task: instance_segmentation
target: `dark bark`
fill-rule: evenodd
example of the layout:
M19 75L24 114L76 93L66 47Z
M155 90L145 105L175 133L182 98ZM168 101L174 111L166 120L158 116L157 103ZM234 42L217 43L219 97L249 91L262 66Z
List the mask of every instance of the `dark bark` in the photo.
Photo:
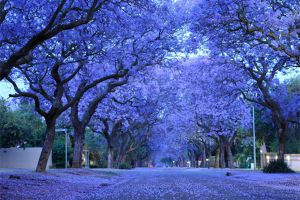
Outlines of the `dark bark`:
M285 124L287 123L281 123L278 131L279 147L279 151L278 156L279 160L280 160L284 161L285 147L286 139L285 134L287 125Z
M82 17L76 20L72 21L68 23L60 24L55 24L55 23L59 17L59 13L63 12L68 13L66 12L71 12L71 8L68 10L64 10L63 8L67 1L63 0L57 7L55 11L52 15L48 23L45 28L30 38L26 44L17 51L10 56L7 60L0 64L0 81L8 76L13 67L30 62L33 59L31 54L33 50L39 45L45 42L45 41L54 37L61 32L76 28L77 27L86 24L92 20L94 13L100 9L103 5L105 1L99 2L98 0L94 0L90 7L86 9L86 14ZM30 55L30 58L26 58Z
M8 11L9 10L5 9L5 6L8 1L9 0L1 0L0 3L0 25L3 23L7 15Z
M82 122L82 121L79 120L79 115L78 108L79 102L76 102L71 108L70 118L72 125L74 129L74 141L73 160L72 167L75 168L81 168L82 166L82 157L84 142L85 127ZM70 100L70 98L67 94L67 99Z
M76 69L68 78L62 79L59 72L59 69L63 64L57 61L51 68L51 76L55 83L54 87L54 92L50 94L43 88L42 84L44 80L40 79L41 83L38 88L35 83L37 81L29 75L27 71L22 71L27 80L29 84L30 89L35 92L26 91L26 93L20 89L15 82L11 78L7 77L6 78L14 87L16 94L10 95L10 97L25 97L30 98L34 101L35 105L35 109L40 115L44 117L47 124L47 128L46 137L41 155L36 170L39 171L45 171L47 163L52 147L54 139L55 131L55 122L58 117L65 111L77 103L88 90L98 85L99 83L110 80L116 80L123 77L127 74L128 70L122 70L110 75L102 77L87 85L83 85L83 88L77 92L75 96L70 98L66 104L63 104L63 99L65 85L72 79L83 66L83 63L79 62ZM40 104L41 100L39 95L43 96L43 98L47 100L51 107L49 111L43 110ZM126 81L120 82L115 81L109 84L109 88L116 87L120 85L125 84ZM79 157L74 159L78 161L81 159L80 148L79 149L79 153L75 147L76 151L74 154ZM89 118L86 118L81 127L85 127L89 120ZM80 142L82 143L83 139L77 143L80 147ZM84 134L84 129L80 132Z
M246 69L251 77L256 81L256 84L261 93L263 97L263 99L254 99L249 97L245 94L243 93L245 99L258 104L269 109L272 113L272 118L273 122L277 125L278 131L279 151L278 153L279 159L284 161L285 147L286 139L285 139L287 123L288 123L288 119L285 118L282 112L282 109L278 101L275 100L270 94L270 77L267 76L268 71L264 71L263 73L258 73L251 68L245 67L244 65L244 69ZM274 78L274 77L279 70L284 66L287 61L285 57L284 59L280 59L273 67L274 68L270 71L271 73L271 77ZM268 68L265 66L261 63L254 62L255 66L263 65L264 68Z
M220 168L220 148L219 145L216 151L216 157L214 167L216 168Z
M284 160L285 149L286 143L286 131L288 122L287 121L283 116L280 106L275 102L271 101L272 105L272 107L270 108L272 112L273 120L275 123L278 129L278 135L279 149L278 156L279 160L285 161Z
M191 163L190 163L192 168L193 167L194 167L193 159L194 161L193 156L193 154L192 156L193 152L192 150L188 150L188 157Z
M222 140L220 139L219 145L220 147L220 157L219 155L220 161L220 168L225 168L226 166L225 162L225 158L224 145Z
M81 119L79 117L79 100L71 106L71 110L70 117L75 134L74 141L73 167L74 168L81 168L82 158L82 153L84 144L84 140L85 130L89 123L92 117L95 113L98 106L107 95L108 94L113 91L113 89L126 83L126 79L124 82L124 80L122 81L115 81L108 83L107 84L107 88L103 93L99 94L90 102ZM72 101L72 97L70 96L69 91L66 87L65 91L68 101L70 102ZM81 88L80 86L78 90L79 92L84 88L83 84Z
M114 162L115 166L115 168L119 168L121 161L121 156L122 158L121 153L121 148L122 148L119 144L119 148L118 146L116 153L116 158Z
M75 168L81 168L82 166L82 158L84 142L84 134L85 130L81 128L77 129L75 127L74 132L74 150L72 167Z
M205 145L203 145L202 152L202 167L207 167L206 154L206 149Z
M54 142L55 132L55 128L56 118L52 119L50 119L46 121L46 136L42 150L42 151L39 158L38 164L36 168L36 172L45 172L49 157L52 150L52 147Z
M121 162L126 162L127 155L125 154L123 154L121 158Z
M115 167L118 168L119 168L120 164L126 162L126 153L127 155L126 148L127 146L130 138L129 137L123 138L125 137L122 137L122 141L119 141L122 143L118 145L118 147L115 163Z
M231 136L220 136L221 141L222 140L224 147L225 151L226 149L227 163L227 167L230 168L234 168L234 160L232 152L231 147L235 138L236 133L235 132L231 138L229 137Z
M228 168L234 168L234 160L233 155L231 150L231 146L230 145L226 145L227 159L227 164Z
M208 168L210 168L211 164L211 148L209 144L207 145L208 157L209 161L208 162Z
M107 168L113 168L113 157L114 159L113 150L113 146L109 145L108 147L108 151L107 164Z
M100 120L101 120L104 126L104 127L100 133L103 134L103 135L107 142L107 154L108 152L107 159L107 168L112 168L114 167L113 163L114 159L113 151L114 151L115 142L119 132L122 125L122 120L118 120L114 122L110 132L109 126L108 119L101 118Z

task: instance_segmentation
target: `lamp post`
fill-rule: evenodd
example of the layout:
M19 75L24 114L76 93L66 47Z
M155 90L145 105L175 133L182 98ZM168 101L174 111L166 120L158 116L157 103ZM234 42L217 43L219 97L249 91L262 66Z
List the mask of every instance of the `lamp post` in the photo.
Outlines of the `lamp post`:
M68 164L67 157L67 150L68 140L68 136L67 129L57 129L54 131L59 132L64 132L65 134L65 168L67 168L67 162Z
M256 140L255 136L256 138L255 133L255 110L253 105L252 108L252 114L253 128L252 126L253 132L253 150L254 166L254 170L256 170L256 146L255 142Z
M207 167L209 170L210 166L210 159L208 158L206 158Z
M89 168L89 150L83 150L83 151L85 154L85 168Z

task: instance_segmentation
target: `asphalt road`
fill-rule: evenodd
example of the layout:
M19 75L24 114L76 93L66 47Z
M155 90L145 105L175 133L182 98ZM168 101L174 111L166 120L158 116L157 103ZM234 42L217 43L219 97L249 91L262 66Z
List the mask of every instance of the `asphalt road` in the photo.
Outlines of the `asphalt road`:
M276 200L285 200L283 199L292 200L300 199L300 189L298 190L299 179L299 174L297 174L288 180L298 180L295 182L291 182L285 181L285 186L281 180L283 176L268 176L270 180L264 180L264 174L253 174L256 176L256 180L245 180L242 176L238 176L238 174L245 174L245 172L231 171L232 176L226 176L226 170L185 169L174 168L170 169L137 169L120 173L129 177L126 181L106 187L101 193L91 197L91 199L120 200L134 200L177 199L187 200L188 199L218 199L216 200L226 199L230 200L237 199L244 199L248 200L253 199L258 200L262 199L263 200L269 199Z
M10 169L0 169L0 200L84 200L88 199L93 200L167 200L180 199L178 200L199 199L221 200L225 199L232 200L238 199L255 200L300 200L300 173L290 174L265 174L259 171L216 169L169 168L139 168L131 170L101 169L52 169L45 173L36 173L30 170ZM226 176L226 172L230 172L230 176Z

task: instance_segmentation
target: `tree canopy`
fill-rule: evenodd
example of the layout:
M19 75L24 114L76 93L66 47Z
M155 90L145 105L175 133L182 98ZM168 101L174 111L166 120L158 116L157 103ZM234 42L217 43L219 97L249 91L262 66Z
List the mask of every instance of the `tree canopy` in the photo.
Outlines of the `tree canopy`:
M10 83L16 92L10 95L15 105L19 102L28 102L25 107L21 105L16 111L11 111L5 103L1 100L1 136L7 135L0 145L5 147L20 145L24 145L24 138L39 136L43 142L43 148L36 171L44 171L54 143L55 129L61 126L68 127L71 132L73 150L73 167L81 168L83 150L86 142L85 135L88 130L100 135L107 146L107 166L112 167L132 165L139 159L146 163L150 160L163 161L169 165L170 158L182 159L187 155L201 158L205 166L206 157L216 150L221 167L233 167L232 146L241 133L251 132L252 112L253 106L256 113L261 113L261 123L267 123L278 136L279 158L284 159L287 138L292 129L298 131L300 123L300 91L299 76L300 50L300 3L296 0L283 1L267 0L263 1L249 0L236 1L224 0L195 1L125 0L96 0L90 1L80 0L40 1L1 0L0 5L0 81ZM37 128L33 129L29 122L34 123ZM35 111L28 112L33 107ZM267 133L261 137L267 138Z

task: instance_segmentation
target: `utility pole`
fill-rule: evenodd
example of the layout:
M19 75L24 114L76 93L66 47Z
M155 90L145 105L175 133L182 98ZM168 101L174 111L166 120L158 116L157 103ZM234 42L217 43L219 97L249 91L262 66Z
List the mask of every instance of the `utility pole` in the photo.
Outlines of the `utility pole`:
M253 119L252 117L253 124L253 128L252 126L253 132L253 150L254 166L254 170L256 170L256 145L255 140L256 142L255 129L255 110L253 105L252 107L252 115Z

